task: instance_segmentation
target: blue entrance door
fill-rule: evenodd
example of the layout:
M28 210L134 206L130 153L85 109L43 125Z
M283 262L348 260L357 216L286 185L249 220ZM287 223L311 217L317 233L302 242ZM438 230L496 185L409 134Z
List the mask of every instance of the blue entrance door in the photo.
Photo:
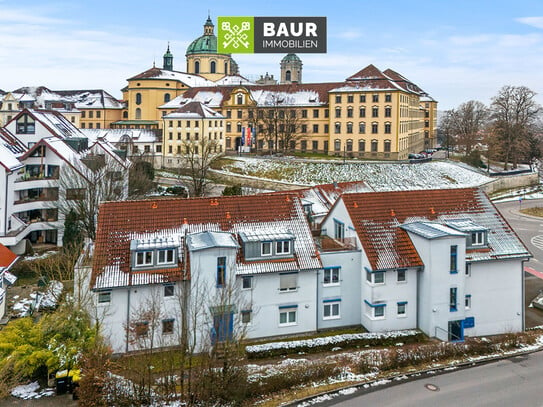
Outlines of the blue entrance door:
M213 333L212 338L214 343L227 341L232 339L233 331L233 313L229 313L215 314L213 324Z
M463 341L464 339L464 321L462 320L457 320L455 321L449 321L449 341Z

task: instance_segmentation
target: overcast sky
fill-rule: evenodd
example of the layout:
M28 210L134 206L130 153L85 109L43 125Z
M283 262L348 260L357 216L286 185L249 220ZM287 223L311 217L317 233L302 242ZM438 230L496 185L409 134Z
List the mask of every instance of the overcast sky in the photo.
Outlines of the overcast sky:
M304 82L341 81L370 63L382 70L390 68L399 72L417 84L440 102L440 110L452 108L465 101L475 99L487 103L506 84L527 86L538 93L538 101L543 104L543 0L492 1L482 0L431 0L416 2L393 0L384 1L298 0L251 1L225 0L194 1L176 0L145 1L133 0L54 1L42 0L0 0L0 89L7 91L21 87L44 85L54 90L102 88L119 98L126 79L151 67L155 59L158 66L162 66L162 56L169 40L174 58L174 69L185 70L185 50L192 40L203 33L202 26L209 10L215 25L219 16L326 16L328 28L328 54L302 54ZM240 67L241 74L253 79L266 72L279 76L279 62L283 55L275 54L233 55Z

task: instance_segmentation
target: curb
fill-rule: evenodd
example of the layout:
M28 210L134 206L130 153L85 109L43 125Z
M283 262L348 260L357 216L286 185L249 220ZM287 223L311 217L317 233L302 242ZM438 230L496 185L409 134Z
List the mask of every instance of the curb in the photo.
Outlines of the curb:
M492 356L484 359L473 361L468 361L437 368L429 368L401 374L393 374L368 381L345 386L329 391L323 392L294 401L282 405L288 407L294 407L302 403L310 401L323 396L335 394L347 389L356 388L355 392L347 395L343 395L343 400L369 393L404 383L421 379L425 373L428 377L436 376L487 364L494 362L543 351L543 344L538 347L540 348L523 351L508 355ZM384 380L388 380L388 383L377 385L373 384ZM338 401L342 395L338 394ZM325 401L335 400L333 398ZM399 379L402 377L407 377L404 379Z

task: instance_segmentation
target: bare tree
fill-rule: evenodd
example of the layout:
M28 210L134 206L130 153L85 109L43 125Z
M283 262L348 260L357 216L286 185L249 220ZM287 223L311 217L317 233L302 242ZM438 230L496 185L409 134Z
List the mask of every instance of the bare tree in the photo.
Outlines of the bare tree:
M464 151L467 157L471 152L476 143L484 137L482 133L486 126L489 115L489 111L485 105L479 101L471 100L460 105L455 109L448 111L446 115L446 123L449 127L449 132L454 136L456 145Z
M202 135L199 140L184 140L182 148L186 151L183 158L190 176L191 184L191 195L197 197L204 196L209 182L207 178L209 170L214 162L223 154L218 141Z
M508 169L509 162L512 164L512 168L516 169L522 154L522 150L529 147L529 139L530 135L534 130L534 125L540 115L541 107L535 100L536 93L525 86L514 86L508 85L501 88L497 95L492 100L492 110L495 132L500 141L504 164L504 169Z
M290 149L292 143L298 141L302 136L301 131L303 123L300 109L296 108L294 104L294 99L286 94L270 93L262 104L257 106L251 110L250 114L259 130L259 137L267 143L271 153L281 150L286 151Z
M96 229L96 221L99 204L105 201L113 201L126 199L127 193L127 168L114 159L106 159L105 154L89 154L81 159L63 167L59 179L60 190L64 193L59 194L59 209L65 216L72 210L76 213L82 229L87 237L94 241Z

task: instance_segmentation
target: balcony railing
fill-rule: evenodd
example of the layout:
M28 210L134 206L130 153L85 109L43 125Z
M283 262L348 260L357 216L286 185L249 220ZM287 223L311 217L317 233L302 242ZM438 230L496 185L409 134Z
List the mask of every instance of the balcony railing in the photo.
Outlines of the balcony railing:
M15 183L16 182L23 182L39 180L57 180L59 179L59 175L58 173L54 173L50 175L47 175L43 173L38 174L34 174L24 173L20 178L16 179Z

